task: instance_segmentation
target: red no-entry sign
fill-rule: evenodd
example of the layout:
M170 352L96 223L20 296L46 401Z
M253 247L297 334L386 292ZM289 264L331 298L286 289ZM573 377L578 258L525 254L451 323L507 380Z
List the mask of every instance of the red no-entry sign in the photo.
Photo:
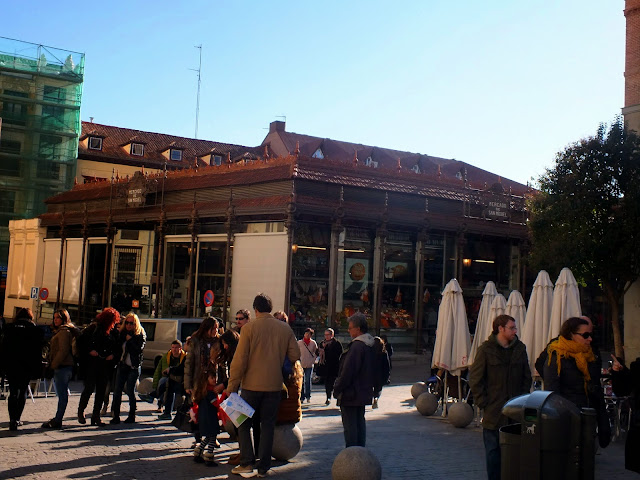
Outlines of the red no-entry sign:
M208 307L212 306L214 302L214 292L211 290L207 290L204 295L203 300L204 306Z

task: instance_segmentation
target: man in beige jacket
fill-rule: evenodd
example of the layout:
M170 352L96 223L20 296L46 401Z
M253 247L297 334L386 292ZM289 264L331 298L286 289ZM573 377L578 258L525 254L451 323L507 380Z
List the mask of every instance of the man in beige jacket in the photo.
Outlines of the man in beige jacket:
M282 371L285 355L294 364L301 356L294 334L289 325L274 318L270 313L272 309L271 299L266 295L261 293L256 296L253 303L255 318L243 326L239 342L231 365L227 393L237 392L241 386L241 397L254 408L260 419L260 431L258 477L265 476L270 468L274 431L278 408L280 403L283 380ZM233 469L232 473L237 474L253 472L253 465L255 458L250 432L253 421L250 417L237 429L240 446L240 464Z

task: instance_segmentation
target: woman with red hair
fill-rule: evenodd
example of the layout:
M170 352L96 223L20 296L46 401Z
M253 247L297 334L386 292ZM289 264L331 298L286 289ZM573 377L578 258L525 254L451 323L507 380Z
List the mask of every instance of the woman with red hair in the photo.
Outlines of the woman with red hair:
M110 335L112 330L120 321L120 313L112 307L107 307L96 318L82 333L79 339L80 364L84 375L84 388L80 398L78 410L78 422L82 424L86 423L84 411L95 388L95 395L91 425L102 426L106 425L100 420L100 413L104 397L105 388L114 368L114 353L117 348L114 341L114 337Z

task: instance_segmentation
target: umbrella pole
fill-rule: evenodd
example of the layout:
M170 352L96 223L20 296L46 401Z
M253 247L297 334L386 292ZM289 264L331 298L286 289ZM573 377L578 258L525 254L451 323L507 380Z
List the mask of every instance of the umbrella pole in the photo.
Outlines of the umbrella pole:
M443 405L442 416L445 417L448 415L448 389L447 384L448 370L445 370L443 388Z
M461 381L461 372L458 376L458 394L459 392L458 399L460 401L462 401Z

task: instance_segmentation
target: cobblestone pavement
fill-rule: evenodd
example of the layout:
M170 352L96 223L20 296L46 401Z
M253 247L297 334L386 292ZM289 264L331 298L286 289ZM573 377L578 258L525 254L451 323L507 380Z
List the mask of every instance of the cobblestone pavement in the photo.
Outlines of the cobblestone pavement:
M123 424L101 428L79 425L75 417L81 385L74 381L63 429L51 431L40 429L41 423L54 416L57 403L55 397L36 396L34 404L28 399L23 417L24 425L18 432L8 432L7 400L0 401L0 478L33 479L211 479L242 478L230 473L231 467L225 464L229 455L237 452L237 444L229 441L226 433L220 434L221 448L217 450L218 467L209 467L193 462L190 449L192 438L170 426L168 422L158 421L151 405L139 401L138 423L131 425ZM384 479L486 479L481 429L473 424L465 429L456 429L440 416L422 417L417 412L410 394L411 383L424 379L425 367L412 361L405 365L394 361L393 384L385 388L377 410L367 409L367 445L381 461ZM339 410L335 405L325 406L324 386L318 384L313 390L311 404L303 406L303 419L299 426L304 436L304 445L300 453L288 463L275 462L270 475L275 478L313 480L331 478L331 467L334 459L344 446ZM623 444L619 440L596 456L596 479L615 478L621 480L639 477L623 469ZM127 406L126 395L123 401L124 418ZM93 398L86 412L91 409Z

